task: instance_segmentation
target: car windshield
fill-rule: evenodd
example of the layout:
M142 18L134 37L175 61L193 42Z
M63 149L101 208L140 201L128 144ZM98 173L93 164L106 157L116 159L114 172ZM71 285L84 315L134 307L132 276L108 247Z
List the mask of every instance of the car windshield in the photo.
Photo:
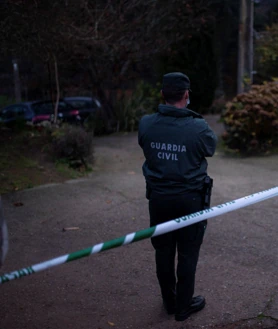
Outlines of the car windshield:
M98 100L92 100L74 99L66 99L67 103L70 103L74 108L81 109L91 108L100 107L100 104Z
M73 110L73 107L71 105L67 104L64 102L60 101L59 103L58 110L60 112L68 112Z
M41 103L36 103L32 104L32 108L34 112L38 115L49 114L54 114L54 110L55 104L51 102L39 102ZM72 110L72 107L69 105L63 102L59 102L58 111L59 112L67 112Z
M32 104L32 108L33 110L37 115L50 114L54 113L54 107L52 103L50 102L46 102L48 103L36 103Z
M69 100L71 101L68 101L72 106L78 109L82 109L88 107L87 102L85 101L73 100Z

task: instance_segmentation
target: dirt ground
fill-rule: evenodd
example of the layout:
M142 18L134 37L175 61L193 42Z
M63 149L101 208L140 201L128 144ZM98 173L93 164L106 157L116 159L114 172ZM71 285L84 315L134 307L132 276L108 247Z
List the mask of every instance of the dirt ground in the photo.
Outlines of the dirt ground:
M69 179L80 177L85 175L87 173L69 168L68 163L63 163L61 160L56 162L51 152L51 145L48 139L43 133L39 134L32 128L20 131L0 127L0 194L3 194L24 189L32 188L38 186L50 183L61 183Z
M0 329L65 329L105 329L109 328L132 329L222 329L249 328L278 329L278 244L277 240L278 228L277 217L278 197L210 219L200 256L197 272L195 293L206 296L207 304L204 310L192 316L184 322L177 322L164 312L155 273L154 254L149 239L97 254L1 285ZM3 195L4 212L8 223L10 236L10 250L4 267L0 269L0 275L88 247L148 227L148 211L145 196L145 185L141 170L143 155L137 143L136 132L96 138L95 147L96 152L94 170L89 177L12 193ZM214 157L209 160L209 173L214 179L212 206L216 205L277 186L277 174L278 156L243 158L228 157L218 150ZM219 135L223 129L215 116L208 116L207 120ZM76 230L63 230L74 226Z

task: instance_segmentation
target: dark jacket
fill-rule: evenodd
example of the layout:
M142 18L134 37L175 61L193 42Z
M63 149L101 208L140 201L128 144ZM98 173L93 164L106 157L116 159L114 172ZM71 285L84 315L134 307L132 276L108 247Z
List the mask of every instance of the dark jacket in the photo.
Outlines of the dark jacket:
M146 160L143 166L143 173L145 177L147 185L150 189L162 194L177 194L202 189L204 179L207 174L207 162L205 157L211 157L215 151L217 141L217 137L202 116L186 108L180 109L170 105L159 104L158 113L144 116L141 120L139 126L138 141L143 150Z

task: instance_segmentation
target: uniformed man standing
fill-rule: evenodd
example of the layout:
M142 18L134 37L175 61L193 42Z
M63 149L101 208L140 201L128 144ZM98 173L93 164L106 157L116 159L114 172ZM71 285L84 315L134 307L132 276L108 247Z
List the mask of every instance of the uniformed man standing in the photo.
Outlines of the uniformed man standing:
M163 86L161 92L166 104L159 104L157 113L144 116L140 121L138 137L138 141L143 150L145 157L145 161L143 165L143 171L146 181L146 196L149 201L150 225L153 226L192 213L202 210L204 206L204 182L207 175L207 157L213 156L216 147L217 137L202 116L188 109L189 100L190 82L189 78L183 73L176 72L163 75ZM194 312L200 311L205 305L205 298L201 296L193 297L194 291L195 275L199 252L207 224L206 220L186 227L151 239L155 251L156 269L164 306L168 314L175 314L176 321L182 321L186 319ZM176 248L177 250L177 269L175 265Z

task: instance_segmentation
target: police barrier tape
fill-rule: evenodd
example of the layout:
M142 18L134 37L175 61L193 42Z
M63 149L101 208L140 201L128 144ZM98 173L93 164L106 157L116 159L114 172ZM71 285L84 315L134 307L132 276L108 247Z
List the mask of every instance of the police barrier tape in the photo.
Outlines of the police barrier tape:
M56 258L25 268L0 276L0 284L6 283L6 282L39 272L43 270L88 256L96 253L114 248L156 236L185 227L203 220L218 216L235 210L241 208L278 196L278 186L250 195L207 209L185 216L142 230L102 243L94 245L94 246Z

